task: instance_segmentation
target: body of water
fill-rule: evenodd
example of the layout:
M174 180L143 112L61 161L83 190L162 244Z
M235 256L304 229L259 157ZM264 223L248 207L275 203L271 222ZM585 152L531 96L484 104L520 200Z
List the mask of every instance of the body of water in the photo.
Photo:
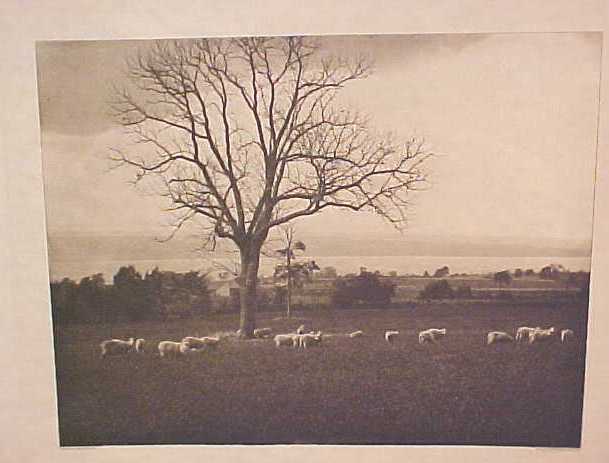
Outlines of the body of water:
M548 264L559 264L572 271L590 271L590 257L506 257L402 256L307 256L303 259L313 259L321 268L329 266L336 268L339 274L356 273L363 267L370 271L378 270L384 273L395 271L399 274L421 274L427 271L431 274L440 267L448 266L451 273L461 273L476 274L493 272L508 269L512 270L518 268L539 270ZM50 276L53 281L66 277L77 280L83 277L97 273L103 273L108 283L121 266L134 265L142 274L157 267L161 270L184 272L192 270L205 271L212 267L212 261L200 259L161 259L163 260L97 261L55 261L50 263ZM272 275L274 267L279 261L271 259L263 259L261 263L261 275ZM214 259L220 263L224 263L234 269L232 262L221 259Z

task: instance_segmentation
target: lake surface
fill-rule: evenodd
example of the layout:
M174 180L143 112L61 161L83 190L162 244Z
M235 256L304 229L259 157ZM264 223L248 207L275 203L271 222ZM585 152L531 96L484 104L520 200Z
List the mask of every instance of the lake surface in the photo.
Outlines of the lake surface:
M370 271L378 270L384 273L395 271L399 274L421 274L427 271L431 274L438 268L448 266L451 273L466 273L473 274L493 272L508 269L533 269L537 271L548 264L559 264L572 271L590 271L590 257L503 257L405 256L328 256L321 257L307 256L303 259L312 259L322 268L328 266L335 267L339 274L356 273L363 267ZM103 273L108 283L121 266L134 265L139 272L143 273L157 267L161 270L184 272L192 270L205 271L212 267L212 259L187 259L129 260L122 261L118 260L54 261L50 262L50 272L51 280L59 280L65 277L76 279L97 273ZM274 259L263 259L261 263L261 275L272 275L274 266L279 262ZM219 258L214 260L234 268L230 261Z

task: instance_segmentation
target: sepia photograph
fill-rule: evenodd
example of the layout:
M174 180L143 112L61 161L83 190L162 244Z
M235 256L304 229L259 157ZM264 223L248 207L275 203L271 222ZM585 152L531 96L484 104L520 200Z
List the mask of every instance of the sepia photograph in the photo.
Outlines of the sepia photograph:
M61 447L179 444L461 445L465 446L581 447L603 36L601 32L538 32L534 33L486 33L241 36L144 40L49 40L36 42L37 77L59 440Z

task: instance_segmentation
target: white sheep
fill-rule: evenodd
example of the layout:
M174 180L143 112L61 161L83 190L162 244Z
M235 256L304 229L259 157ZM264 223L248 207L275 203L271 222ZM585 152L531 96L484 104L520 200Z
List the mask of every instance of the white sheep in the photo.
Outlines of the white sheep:
M296 333L290 333L286 334L279 334L274 337L274 341L277 347L285 345L290 345L293 347L298 347L300 343L300 335Z
M399 335L399 331L393 330L387 330L385 333L384 337L387 342L392 343L394 338L398 336Z
M101 343L100 342L101 354L102 359L108 355L118 355L125 354L129 352L134 348L135 342L135 338L129 338L128 341L117 339L106 340Z
M510 335L508 333L496 331L492 331L487 334L487 345L494 344L492 343L509 342L513 342L514 338Z
M196 337L188 336L182 339L182 343L186 346L187 349L198 349L212 347L216 347L220 341L220 338L216 337Z
M530 335L536 330L538 330L542 328L540 327L533 327L535 328L523 326L517 329L515 338L516 342L528 341L530 339Z
M357 331L355 331L347 335L349 336L347 337L354 338L363 336L363 331L359 330Z
M260 328L253 330L253 334L255 338L266 338L271 336L272 330L272 329L268 327L266 328Z
M305 325L303 324L299 326L296 331L296 334L301 335L305 333Z
M420 332L418 339L420 344L427 342L436 343L439 338L445 336L447 331L445 328L439 329L432 328Z
M555 327L551 327L547 329L537 329L533 331L533 332L529 334L529 344L532 344L538 341L546 341L550 340L554 338L555 331Z
M315 333L310 333L299 335L298 342L299 346L305 348L305 350L309 346L320 345L322 342L322 333L323 332L319 331Z
M447 328L439 329L431 328L427 330L425 330L435 336L442 336L446 335L447 330L445 329Z
M161 341L158 346L159 353L161 357L177 357L183 354L187 353L191 350L185 344L181 342L167 341Z
M562 329L561 332L560 338L562 343L566 343L568 340L573 338L574 337L574 333L573 330L569 329Z
M138 353L144 353L145 339L139 338L135 341L135 351Z

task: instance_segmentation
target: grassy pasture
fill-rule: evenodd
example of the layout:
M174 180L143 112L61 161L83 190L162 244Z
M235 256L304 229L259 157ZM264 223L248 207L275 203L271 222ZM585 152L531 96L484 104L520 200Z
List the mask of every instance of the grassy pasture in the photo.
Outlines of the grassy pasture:
M227 338L216 351L177 360L160 359L155 346L160 340L178 340L187 335L204 335L236 328L237 315L219 315L209 319L102 326L59 326L55 331L60 437L61 445L238 443L447 444L546 446L578 446L580 442L586 331L586 306L575 302L537 306L460 305L438 304L407 310L364 311L360 310L301 314L311 327L335 335L324 338L323 347L302 351L275 347L271 340L239 341ZM484 345L485 333L493 329L513 332L519 325L569 327L575 330L577 338L570 346L550 343L536 346ZM105 338L133 336L146 338L149 350L144 354L100 360L98 343ZM419 330L431 327L447 327L448 334L440 346L418 346L416 336ZM278 314L259 314L259 326L272 326L275 332L293 330L302 320L274 319ZM385 329L400 329L400 337L391 346L382 339ZM365 337L350 340L343 334L358 329L364 330Z

